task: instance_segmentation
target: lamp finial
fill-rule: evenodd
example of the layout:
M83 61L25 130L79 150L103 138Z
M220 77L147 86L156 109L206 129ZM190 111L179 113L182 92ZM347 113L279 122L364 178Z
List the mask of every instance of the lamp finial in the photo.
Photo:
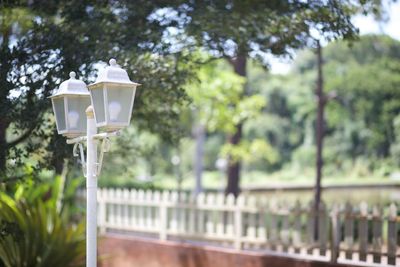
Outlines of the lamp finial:
M109 61L110 66L114 66L114 68L117 64L115 59L113 58L112 57Z

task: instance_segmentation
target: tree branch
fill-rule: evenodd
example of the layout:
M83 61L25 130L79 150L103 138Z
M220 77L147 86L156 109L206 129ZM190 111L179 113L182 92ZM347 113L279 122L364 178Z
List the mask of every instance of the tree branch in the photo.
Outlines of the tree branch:
M6 147L9 148L13 147L26 140L31 134L35 129L37 125L36 123L33 123L31 127L24 133L20 136L14 140L10 142L7 142Z

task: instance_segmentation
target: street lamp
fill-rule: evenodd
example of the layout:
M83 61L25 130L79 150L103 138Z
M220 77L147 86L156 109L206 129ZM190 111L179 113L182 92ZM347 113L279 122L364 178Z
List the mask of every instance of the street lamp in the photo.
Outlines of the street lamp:
M61 83L60 87L51 97L53 108L55 114L58 133L70 139L66 139L68 144L74 144L73 152L75 156L80 156L82 164L82 168L86 178L87 203L86 228L86 267L95 267L97 264L97 177L99 176L102 164L104 152L108 151L110 144L109 137L119 135L119 130L129 125L131 116L136 88L139 84L131 81L128 76L127 72L118 65L115 59L111 59L108 66L99 73L95 83L88 86L88 90L85 83L76 79L76 73L70 72L70 79ZM106 131L102 133L97 133L97 126ZM86 157L83 149L86 142ZM98 152L98 146L101 142L99 153ZM84 119L86 112L86 124Z

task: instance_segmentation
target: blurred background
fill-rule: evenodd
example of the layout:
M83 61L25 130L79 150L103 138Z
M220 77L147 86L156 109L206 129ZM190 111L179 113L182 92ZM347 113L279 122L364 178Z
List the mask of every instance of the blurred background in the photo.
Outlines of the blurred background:
M351 200L364 199L388 202L399 198L396 187L387 188L400 181L400 66L399 3L386 1L342 3L319 18L315 15L325 10L322 2L294 11L279 3L265 8L276 9L283 19L299 13L300 21L292 21L291 27L282 19L282 28L265 19L267 10L251 15L260 3L204 3L194 7L182 0L169 3L116 1L85 2L77 1L23 1L16 3L3 1L1 8L1 36L0 165L3 189L13 191L16 185L30 181L52 181L57 174L84 185L80 168L64 138L57 135L48 97L72 69L87 83L95 81L97 70L103 68L109 57L116 57L122 66L127 69L131 79L144 85L138 89L131 124L113 144L99 181L101 187L177 189L193 192L207 191L246 192L254 190L260 193L311 199L317 175L317 161L318 125L322 125L321 184L328 187L325 199L337 198L338 193ZM322 102L323 120L318 120L318 101ZM358 188L350 193L345 190L346 185ZM320 43L321 62L318 62L318 43ZM320 83L322 94L316 92ZM228 19L229 12L235 15Z

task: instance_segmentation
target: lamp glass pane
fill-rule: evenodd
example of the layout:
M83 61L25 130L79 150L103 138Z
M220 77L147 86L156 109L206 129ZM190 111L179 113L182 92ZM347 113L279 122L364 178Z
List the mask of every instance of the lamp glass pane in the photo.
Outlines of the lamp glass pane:
M81 96L68 96L68 108L67 112L68 112L67 116L68 124L68 129L72 131L86 132L86 118L85 111L90 104L90 98L88 95L87 97Z
M66 130L65 110L64 103L64 98L62 97L60 98L53 98L52 101L54 112L55 112L57 129L59 132L62 131Z
M134 94L134 89L125 87L112 87L107 90L109 121L112 123L129 123L130 113L132 112L131 107L132 98L134 97L133 92Z
M95 118L97 123L101 123L105 122L105 117L104 100L104 96L103 89L101 88L97 89L90 90L95 115Z

